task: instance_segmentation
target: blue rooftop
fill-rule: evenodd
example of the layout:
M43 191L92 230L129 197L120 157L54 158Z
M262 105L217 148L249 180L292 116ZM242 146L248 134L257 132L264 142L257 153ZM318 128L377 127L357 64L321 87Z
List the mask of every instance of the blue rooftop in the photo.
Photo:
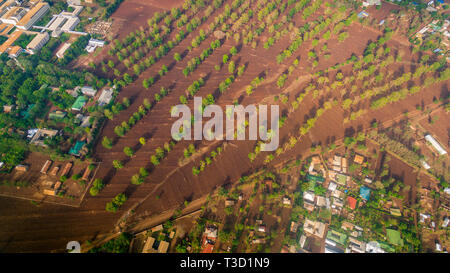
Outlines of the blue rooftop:
M366 187L367 186L362 186L360 189L360 196L367 201L369 200L370 196L370 188Z
M82 149L85 144L85 142L83 141L77 141L75 145L70 149L69 154L77 156L79 156L79 153L81 149Z

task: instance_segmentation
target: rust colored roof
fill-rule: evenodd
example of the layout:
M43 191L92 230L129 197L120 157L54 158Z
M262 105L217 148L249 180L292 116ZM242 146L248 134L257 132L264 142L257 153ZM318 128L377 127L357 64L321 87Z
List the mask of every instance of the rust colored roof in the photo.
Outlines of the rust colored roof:
M25 26L33 16L45 6L47 6L49 5L45 2L40 2L35 6L19 21L17 25L20 26Z
M19 46L12 46L9 52L9 54L14 55L18 53L22 48Z
M354 210L356 207L357 200L354 198L349 196L347 199L348 203L350 208Z
M0 53L3 53L7 51L16 40L20 37L23 32L21 30L17 30L10 36L8 40L3 43L0 47Z

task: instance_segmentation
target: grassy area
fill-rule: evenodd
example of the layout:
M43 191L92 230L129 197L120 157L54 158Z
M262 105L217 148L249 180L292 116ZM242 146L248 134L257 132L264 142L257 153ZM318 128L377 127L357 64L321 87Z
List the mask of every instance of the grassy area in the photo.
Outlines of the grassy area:
M14 43L14 45L17 45L23 48L27 48L26 47L36 35L37 34L30 35L26 34L22 34Z
M0 45L4 43L8 38L9 37L1 36L0 37Z

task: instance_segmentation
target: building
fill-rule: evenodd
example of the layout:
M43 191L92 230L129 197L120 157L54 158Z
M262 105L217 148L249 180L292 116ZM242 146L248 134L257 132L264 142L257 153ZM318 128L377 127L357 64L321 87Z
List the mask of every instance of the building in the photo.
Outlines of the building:
M303 226L304 232L305 232L318 237L321 238L323 238L325 234L325 224L321 222L317 221L313 221L308 219L306 219Z
M366 245L365 243L358 240L354 238L350 237L349 240L349 252L352 253L365 253L366 249Z
M66 18L62 16L58 16L48 27L49 32L50 31L53 31L59 28L65 23L67 19Z
M44 174L46 174L52 163L52 161L51 160L47 160L42 168L40 172Z
M235 204L235 200L231 199L227 199L225 202L225 207L229 207L234 205Z
M326 201L325 197L321 196L317 196L316 199L316 205L319 207L325 207L326 205Z
M19 46L12 46L8 52L8 56L11 58L17 58L23 51L23 49Z
M74 111L79 111L83 108L86 103L88 99L84 96L78 96L71 108Z
M152 253L154 242L155 244L155 238L151 237L148 237L145 243L143 248L142 253Z
M15 106L16 105L4 105L3 108L3 112L5 113L9 113L14 110Z
M62 27L61 26L61 31L66 32L72 31L75 27L79 24L80 20L78 17L70 17Z
M258 227L258 231L262 233L265 233L266 232L266 228L265 225L259 225Z
M167 253L167 251L169 247L169 242L164 241L160 241L159 244L157 251L157 253Z
M95 95L97 92L97 90L90 86L83 86L82 88L81 86L81 90L80 88L82 94L90 97L96 96ZM76 88L75 90L77 91L80 90Z
M379 243L375 241L372 241L366 244L366 252L369 253L387 253L381 248Z
M49 40L49 34L46 32L45 32L37 34L34 38L27 46L27 50L30 54L34 54L38 52Z
M69 43L64 43L62 47L60 48L56 54L57 57L59 58L63 58L64 56L64 54L68 48L69 48L71 44Z
M6 11L1 18L1 21L6 24L9 24L14 25L18 24L21 19L26 15L27 11L28 10L24 8L19 6L15 6L13 7L8 8L10 9L6 9Z
M337 188L337 184L331 181L329 184L328 189L330 192L334 192Z
M103 47L105 43L105 41L94 39L90 39L87 46L85 47L86 51L90 53L94 51L98 47Z
M77 141L74 146L70 149L69 154L72 155L76 156L80 156L80 152L82 148L83 148L86 143L85 141Z
M113 95L113 90L111 89L104 89L101 94L99 98L98 99L98 104L99 106L103 106L109 104L112 99Z
M283 204L289 206L291 205L291 201L290 198L286 197L283 197Z
M361 198L362 198L367 201L369 200L370 196L370 188L366 187L367 186L362 186L360 189L360 194Z
M81 0L67 0L67 4L70 5L78 5L78 7L81 3Z
M364 157L360 155L356 154L354 160L354 162L361 165L364 161Z
M20 171L24 172L28 171L29 167L28 165L20 164L16 166L15 165L15 169L18 171Z
M381 5L381 0L364 0L363 2L363 6L365 7L373 5Z
M54 120L63 119L67 114L68 113L58 110L56 110L54 111L50 113L49 112L48 118L52 120Z
M207 226L203 235L202 240L202 248L201 252L204 253L212 253L213 251L215 242L217 238L217 228L218 227L210 225L212 226Z
M74 163L68 162L65 166L61 174L61 176L65 176L69 173L71 168L72 168L73 164Z
M441 155L447 154L446 150L429 134L428 133L425 137L425 138L438 152Z
M22 35L23 31L19 30L14 32L13 32L5 42L1 45L0 46L0 54L9 51L10 49L13 45L16 40Z
M32 144L38 145L40 146L47 147L46 143L45 145L44 142L45 138L51 138L55 136L58 132L58 130L44 129L38 129L32 138L30 142Z
M40 2L33 7L17 24L16 27L22 29L27 30L44 15L49 11L50 7L48 3L44 2Z
M357 200L354 198L350 196L348 196L347 199L349 207L353 210L356 209Z

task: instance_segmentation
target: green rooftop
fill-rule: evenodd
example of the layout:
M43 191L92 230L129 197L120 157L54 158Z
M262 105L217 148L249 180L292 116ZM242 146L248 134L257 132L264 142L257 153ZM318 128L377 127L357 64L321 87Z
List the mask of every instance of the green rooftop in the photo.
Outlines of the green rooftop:
M78 111L82 109L86 103L88 99L84 96L79 96L74 103L71 108L73 109L71 110L76 110Z
M83 147L85 144L85 142L83 141L77 141L75 145L70 149L69 154L73 155L78 156L80 151Z
M345 243L347 239L347 235L343 233L338 232L334 230L329 230L327 234L327 239L329 239L336 242L342 244L340 245L345 245Z
M403 239L401 239L401 236L399 231L392 229L386 229L388 240L391 243L395 245L398 245L403 246Z

